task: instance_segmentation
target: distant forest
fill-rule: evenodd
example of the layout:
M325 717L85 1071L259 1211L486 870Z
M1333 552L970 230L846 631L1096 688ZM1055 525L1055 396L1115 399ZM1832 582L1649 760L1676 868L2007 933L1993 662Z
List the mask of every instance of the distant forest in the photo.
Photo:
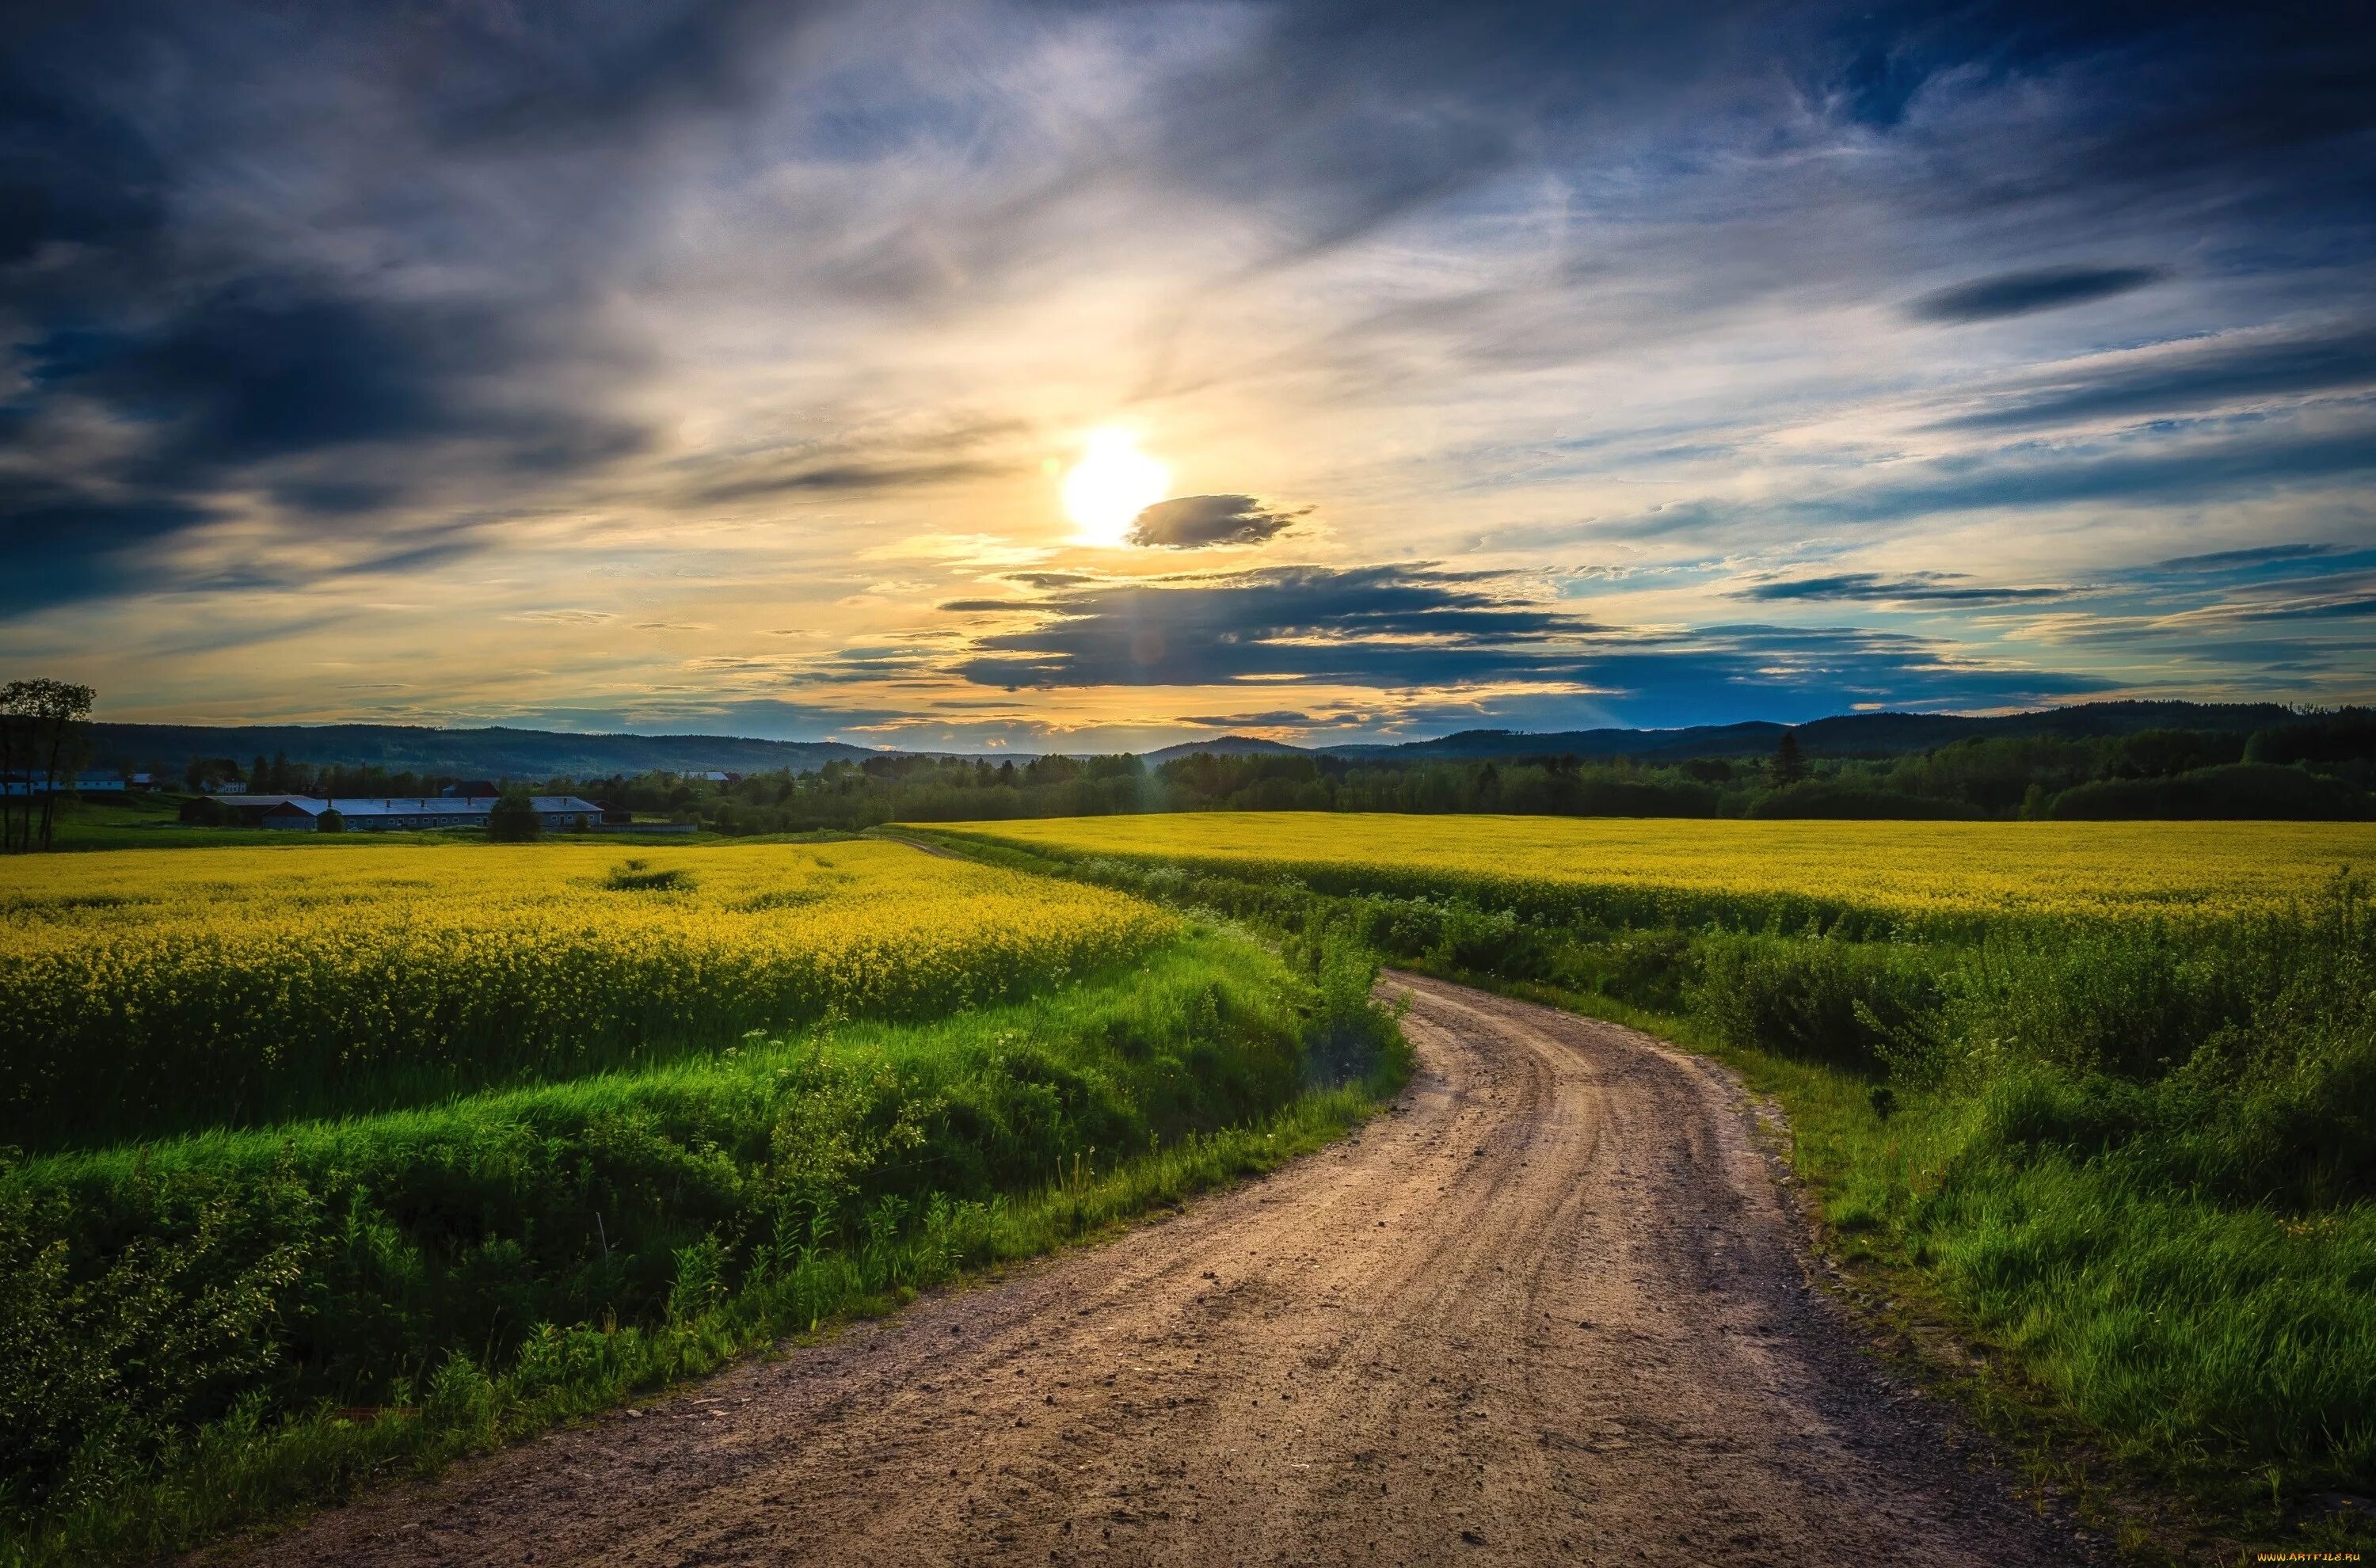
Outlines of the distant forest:
M1787 730L1770 756L1583 760L1565 754L1387 761L1313 754L1194 754L1152 764L1135 756L1038 758L1024 762L890 755L712 783L659 773L565 783L607 805L670 815L732 834L873 826L880 824L1176 811L1286 810L1651 816L1968 819L2213 818L2365 819L2376 814L2376 710L2347 709L2251 732L2168 729L2083 739L2045 736L1975 739L1895 757L1807 756Z

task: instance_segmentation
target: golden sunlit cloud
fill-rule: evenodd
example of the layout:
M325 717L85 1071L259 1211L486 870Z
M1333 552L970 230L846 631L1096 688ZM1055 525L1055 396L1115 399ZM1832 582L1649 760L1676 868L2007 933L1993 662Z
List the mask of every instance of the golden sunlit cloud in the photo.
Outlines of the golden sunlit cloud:
M1099 547L1117 547L1124 543L1133 522L1143 509L1167 497L1170 476L1167 466L1137 449L1134 433L1109 428L1090 434L1085 457L1067 474L1062 490L1064 509L1078 529L1078 542Z

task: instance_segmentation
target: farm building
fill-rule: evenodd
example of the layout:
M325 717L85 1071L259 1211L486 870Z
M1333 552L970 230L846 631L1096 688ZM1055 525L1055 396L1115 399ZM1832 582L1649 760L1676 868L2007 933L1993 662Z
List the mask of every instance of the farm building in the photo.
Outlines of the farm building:
M11 796L39 796L50 793L53 786L59 793L120 793L132 787L145 787L148 781L148 774L130 775L118 770L60 772L54 778L42 771L14 771L0 775L0 793Z
M386 797L323 799L301 796L266 797L254 820L264 828L315 830L325 811L337 809L350 830L410 830L463 826L484 827L498 798L493 796L393 798ZM536 796L530 802L548 830L564 830L595 826L602 817L601 806L574 796ZM243 806L256 798L240 798Z

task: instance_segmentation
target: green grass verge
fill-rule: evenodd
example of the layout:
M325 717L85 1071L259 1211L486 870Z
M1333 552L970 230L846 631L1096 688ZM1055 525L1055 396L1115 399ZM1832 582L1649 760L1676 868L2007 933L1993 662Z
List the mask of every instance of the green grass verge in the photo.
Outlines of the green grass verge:
M2061 1495L2124 1561L2142 1564L2251 1563L2272 1550L2364 1551L2376 1544L2366 1513L2318 1486L2287 1485L2282 1466L2241 1469L2202 1441L2215 1394L2260 1416L2332 1400L2332 1392L2286 1387L2288 1377L2338 1384L2346 1399L2367 1374L2364 1311L2334 1299L2366 1261L2334 1257L2335 1226L2308 1227L2260 1211L2238 1219L2216 1206L2160 1194L2138 1194L2062 1161L2041 1173L1958 1171L1966 1111L1950 1101L1895 1099L1883 1114L1869 1076L1726 1041L1695 1019L1593 993L1414 959L1406 968L1638 1029L1723 1063L1784 1113L1789 1131L1787 1153L1833 1292L1896 1372L1952 1400L2036 1488ZM1970 1189L1916 1221L1912 1213L1937 1197L1952 1171ZM2355 1252L2368 1240L2365 1212L2353 1215Z
M2376 927L2361 894L2346 881L2311 909L2213 928L2071 926L1957 944L1858 943L1829 932L1571 926L1443 897L1322 893L1294 882L1245 882L1161 863L1038 855L998 845L984 859L1081 877L1259 922L1303 943L1330 931L1369 943L1406 966L1634 1025L1725 1061L1788 1112L1795 1166L1847 1298L1881 1336L2017 1453L2035 1475L2073 1495L2136 1560L2235 1560L2251 1548L2365 1550L2376 1479Z
M251 1404L196 1431L148 1476L0 1540L0 1565L101 1562L171 1553L251 1526L271 1526L389 1479L433 1476L448 1463L662 1391L772 1345L790 1349L830 1335L844 1322L890 1313L929 1289L1011 1263L1110 1239L1136 1218L1323 1148L1361 1123L1382 1102L1371 1089L1347 1087L1309 1090L1261 1123L1189 1138L1024 1196L955 1206L893 1248L870 1253L824 1249L780 1276L719 1293L710 1304L648 1324L541 1325L509 1369L491 1375L460 1352L426 1378L411 1406L362 1410L322 1404L277 1422Z
M1348 965L1307 979L1245 939L1207 928L1123 972L929 1025L848 1027L752 1044L732 1056L465 1099L434 1108L33 1159L0 1169L0 1563L73 1562L170 1551L701 1372L768 1338L891 1304L955 1274L1087 1237L1146 1206L1271 1164L1336 1135L1400 1081L1400 1041Z

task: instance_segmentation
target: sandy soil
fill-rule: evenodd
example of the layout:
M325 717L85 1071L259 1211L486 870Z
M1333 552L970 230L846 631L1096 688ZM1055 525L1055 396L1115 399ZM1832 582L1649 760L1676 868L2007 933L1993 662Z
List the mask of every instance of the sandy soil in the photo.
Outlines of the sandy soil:
M817 1348L745 1365L646 1410L548 1436L422 1488L386 1491L264 1544L249 1562L373 1563L1402 1562L2034 1564L2078 1557L2069 1528L2035 1516L1919 1399L1879 1377L1825 1299L1804 1284L1796 1230L1738 1087L1717 1068L1632 1031L1413 977L1387 977L1415 995L1408 1026L1422 1068L1401 1105L1348 1142L1098 1249L1051 1260L993 1286L941 1295Z

